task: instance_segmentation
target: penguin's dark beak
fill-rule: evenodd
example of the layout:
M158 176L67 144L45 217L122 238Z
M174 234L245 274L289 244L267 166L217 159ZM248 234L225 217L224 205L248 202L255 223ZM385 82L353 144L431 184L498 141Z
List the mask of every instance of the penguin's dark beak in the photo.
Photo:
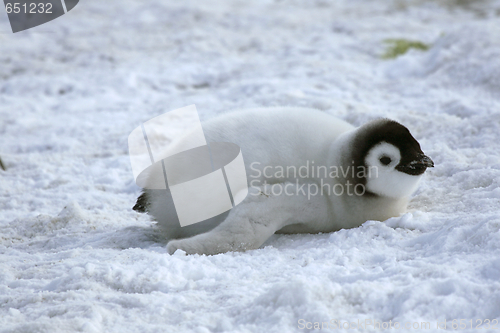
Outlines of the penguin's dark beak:
M409 163L401 164L400 164L395 168L399 171L406 173L410 175L419 175L423 174L428 167L434 167L434 163L431 158L423 154L418 154L417 158Z
M423 154L422 153L419 157L421 158L417 161L417 164L424 165L422 166L429 167L434 167L434 163L431 158Z

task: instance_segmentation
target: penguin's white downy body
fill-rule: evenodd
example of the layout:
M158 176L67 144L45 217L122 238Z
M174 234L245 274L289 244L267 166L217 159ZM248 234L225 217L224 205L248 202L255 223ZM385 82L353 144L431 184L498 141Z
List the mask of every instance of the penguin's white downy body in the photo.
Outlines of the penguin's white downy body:
M396 122L385 119L376 120L357 128L337 118L313 109L281 107L251 109L232 112L207 121L203 126L207 142L229 142L237 144L241 149L246 169L249 193L243 201L225 213L197 224L181 227L168 190L147 190L140 196L134 209L147 212L154 217L170 241L167 245L170 254L179 248L189 254L213 254L231 251L239 251L259 248L273 233L310 233L327 232L356 227L368 220L385 220L403 213L412 194L427 167L433 166L432 160L423 154L418 143L404 126ZM189 140L190 133L180 141Z

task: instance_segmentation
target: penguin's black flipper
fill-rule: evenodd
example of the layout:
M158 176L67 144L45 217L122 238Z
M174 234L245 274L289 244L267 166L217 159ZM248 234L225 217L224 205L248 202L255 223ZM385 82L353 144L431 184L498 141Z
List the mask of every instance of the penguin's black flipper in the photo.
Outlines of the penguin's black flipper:
M5 171L6 169L0 157L0 168Z
M148 196L146 192L143 192L138 198L136 203L132 210L134 210L138 212L142 212L142 213L146 212L146 211L148 204Z

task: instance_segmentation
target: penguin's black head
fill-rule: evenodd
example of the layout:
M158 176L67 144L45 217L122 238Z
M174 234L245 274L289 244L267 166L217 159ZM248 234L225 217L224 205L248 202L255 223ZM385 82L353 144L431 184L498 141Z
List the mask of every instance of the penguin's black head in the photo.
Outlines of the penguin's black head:
M406 127L394 121L386 119L379 119L371 122L359 128L354 138L352 156L355 166L366 168L366 175L364 182L368 191L376 194L393 197L408 196L415 190L419 180L427 168L435 166L433 161L423 153L419 144Z

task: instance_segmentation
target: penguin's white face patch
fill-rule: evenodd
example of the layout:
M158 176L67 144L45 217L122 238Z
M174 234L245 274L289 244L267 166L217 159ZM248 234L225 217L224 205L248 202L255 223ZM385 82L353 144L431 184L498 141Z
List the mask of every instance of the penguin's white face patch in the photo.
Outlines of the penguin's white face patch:
M395 146L386 142L381 142L370 149L365 159L366 164L368 168L367 173L366 190L375 194L394 198L407 197L411 195L416 189L421 178L420 176L415 176L399 171L394 168L401 162L401 151Z

